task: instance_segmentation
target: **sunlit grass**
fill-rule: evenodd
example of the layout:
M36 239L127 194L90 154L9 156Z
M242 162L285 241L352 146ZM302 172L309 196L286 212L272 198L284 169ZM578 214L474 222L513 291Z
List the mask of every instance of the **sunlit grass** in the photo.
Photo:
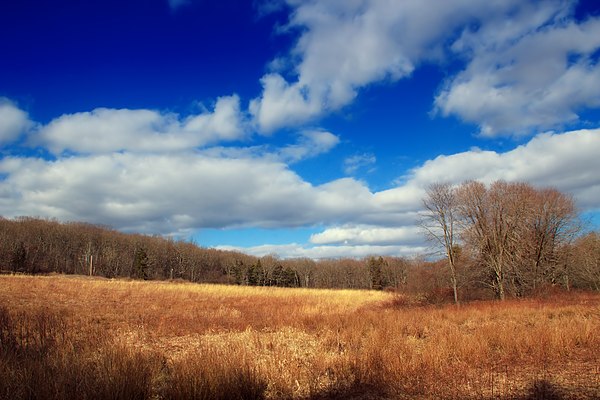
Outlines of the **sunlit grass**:
M600 296L592 294L558 294L550 298L496 302L479 302L461 306L419 307L390 293L371 291L262 288L165 282L150 282L64 277L0 276L0 304L4 310L0 318L3 365L0 370L1 398L27 398L27 388L37 388L53 376L39 372L40 364L57 376L52 398L67 398L84 392L69 392L75 380L80 391L99 389L85 379L100 379L122 395L107 394L96 398L127 398L122 383L111 376L128 374L136 379L141 398L363 398L522 398L553 393L568 398L594 398L600 396ZM82 376L72 376L70 364L85 372Z

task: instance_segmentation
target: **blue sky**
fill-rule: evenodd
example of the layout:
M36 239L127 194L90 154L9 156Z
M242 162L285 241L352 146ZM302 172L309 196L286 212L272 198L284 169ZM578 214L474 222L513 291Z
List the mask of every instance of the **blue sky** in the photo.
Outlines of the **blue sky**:
M0 3L0 216L29 215L110 225L124 231L192 238L198 245L240 250L257 255L275 253L283 257L360 257L373 254L408 256L429 250L416 224L425 187L434 182L459 183L467 179L525 181L537 186L553 186L572 195L587 218L597 225L600 203L600 5L595 1L366 0L299 0L213 1L204 0L24 1Z

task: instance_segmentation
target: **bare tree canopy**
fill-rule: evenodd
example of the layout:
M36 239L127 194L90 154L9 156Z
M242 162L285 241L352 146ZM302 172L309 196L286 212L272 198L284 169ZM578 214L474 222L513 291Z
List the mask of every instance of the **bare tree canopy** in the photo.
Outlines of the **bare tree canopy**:
M456 299L457 276L456 251L460 243L475 259L472 266L479 269L486 285L492 288L497 298L504 299L509 291L513 296L521 296L536 289L541 283L555 283L562 279L568 279L568 271L561 262L561 251L574 240L579 228L577 212L572 198L554 189L537 189L528 184L497 181L488 186L476 181L468 181L457 187L446 184L436 184L429 187L423 203L425 208L421 225L426 229L427 236L442 247L445 251Z

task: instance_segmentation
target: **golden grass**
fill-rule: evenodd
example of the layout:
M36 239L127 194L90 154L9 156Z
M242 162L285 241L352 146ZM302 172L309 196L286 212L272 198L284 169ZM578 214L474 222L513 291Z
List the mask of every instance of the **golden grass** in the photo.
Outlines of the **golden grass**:
M459 306L427 307L401 306L411 302L390 293L370 291L263 288L63 277L0 276L0 341L3 364L0 371L0 398L32 398L29 386L55 378L51 398L85 397L85 393L94 393L99 398L149 398L427 398L481 399L504 398L600 398L600 295L588 294L559 294L547 298L498 302L482 302ZM46 373L23 361L32 360L31 365L45 365ZM83 374L71 376L74 364ZM93 382L103 382L104 393ZM117 378L125 376L131 387Z

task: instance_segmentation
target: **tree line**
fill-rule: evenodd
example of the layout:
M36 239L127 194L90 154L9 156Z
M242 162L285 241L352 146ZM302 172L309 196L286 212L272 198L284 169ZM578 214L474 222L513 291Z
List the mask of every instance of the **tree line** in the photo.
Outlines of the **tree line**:
M283 260L274 255L256 257L234 251L227 251L201 247L192 242L157 236L123 233L103 226L74 222L63 223L55 220L29 217L19 217L12 219L0 218L0 270L5 272L34 274L51 273L91 275L109 278L126 277L135 279L158 280L170 279L196 282L264 286L331 288L381 289L385 287L400 287L406 279L407 259L393 257L370 257L362 260L350 259L315 260L309 259L299 259Z

